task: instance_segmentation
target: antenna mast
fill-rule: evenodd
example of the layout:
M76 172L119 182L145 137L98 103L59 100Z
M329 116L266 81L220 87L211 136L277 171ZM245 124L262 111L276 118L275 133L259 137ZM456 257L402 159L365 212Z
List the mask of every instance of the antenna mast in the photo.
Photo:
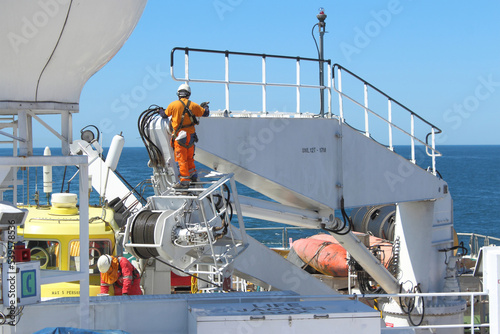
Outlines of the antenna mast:
M317 15L319 32L319 60L320 58L319 67L319 82L320 86L324 86L324 41L323 37L324 37L326 25L325 20L327 16L324 12L324 10L321 6L319 9L319 14ZM320 113L321 117L324 117L324 88L320 88Z

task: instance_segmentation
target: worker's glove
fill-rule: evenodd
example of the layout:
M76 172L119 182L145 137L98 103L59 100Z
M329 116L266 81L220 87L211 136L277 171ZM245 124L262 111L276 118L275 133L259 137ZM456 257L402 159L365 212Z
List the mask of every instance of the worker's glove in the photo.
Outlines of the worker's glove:
M158 110L159 115L163 118L167 118L168 117L165 112L165 109L161 107L159 107Z
M209 103L211 102L202 102L200 105L205 111L203 115L201 116L205 117L209 116L210 111L209 110Z

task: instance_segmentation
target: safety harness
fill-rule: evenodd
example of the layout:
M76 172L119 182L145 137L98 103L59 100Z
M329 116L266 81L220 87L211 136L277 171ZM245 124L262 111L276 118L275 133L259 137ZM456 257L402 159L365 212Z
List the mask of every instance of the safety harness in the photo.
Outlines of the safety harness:
M128 279L132 279L132 285L134 281L141 278L140 274L135 266L133 266L133 275L131 276L122 276L123 274L122 270L121 265L118 265L118 278L114 283L110 284L105 283L101 282L101 286L114 286L116 285L118 287L123 288L123 282L121 282L119 278ZM120 261L121 257L117 257L118 261Z
M137 269L134 265L133 268L133 276L122 276L123 273L122 272L121 266L118 266L118 269L119 277L121 277L124 279L130 279L133 281L137 279L140 279L140 275ZM123 287L123 282L121 282L118 280L114 283L121 287ZM121 259L121 257L118 257L118 259Z
M178 100L183 104L184 108L178 127L173 131L171 139L171 144L173 148L174 144L174 141L178 134L182 129L190 127L194 125L198 125L199 121L189 108L191 101L188 100L187 105L181 100ZM196 137L191 140L189 145L184 144L179 141L178 140L178 144L182 146L182 147L189 148L193 146L195 141L196 141ZM187 114L190 120L190 124L188 124L184 125L184 119L186 115Z

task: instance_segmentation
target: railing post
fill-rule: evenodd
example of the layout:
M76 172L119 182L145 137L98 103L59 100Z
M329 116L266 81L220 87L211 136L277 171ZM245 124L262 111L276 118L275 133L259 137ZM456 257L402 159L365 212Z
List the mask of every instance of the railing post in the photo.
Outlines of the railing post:
M469 249L470 247L471 256L473 255L477 255L474 251L474 233L471 233L469 240Z
M474 239L474 244L475 254L478 255L480 250L479 245L478 236L475 236Z
M18 190L17 179L16 174L17 176L18 168L16 167L11 167L12 170L13 168L13 178L12 178L14 183L13 190L13 203L17 203L18 199ZM18 140L13 140L13 156L16 157L18 156ZM19 136L17 122L14 122L13 127L13 135L15 136Z
M414 126L414 115L412 112L410 117L411 119L411 162L415 164L416 163L415 156L415 142L414 137L415 139Z
M186 47L185 52L185 80L188 81L189 81L189 51Z
M339 66L337 70L338 74L338 82L339 100L339 112L340 120L343 124L344 120L343 106L342 93L342 87L341 74L341 70Z
M328 107L328 117L331 118L332 116L332 69L330 63L328 65Z
M225 98L226 110L229 114L230 111L229 106L229 53L227 50L225 53Z
M431 153L432 159L432 171L433 175L436 175L436 170L435 153L435 131L434 127L432 127L431 132L432 132L431 136L432 144L432 155Z
M300 93L300 58L297 58L296 65L296 83L297 87L296 88L296 113L299 114L300 114L300 100L301 102Z
M88 196L89 192L88 186L88 162L78 165L80 171L79 180L79 200L80 208L79 212L80 216L79 228L80 236L80 271L81 275L80 284L80 324L81 328L88 328L90 315L89 302L89 274L88 276L89 268L88 258L89 252L89 200Z
M285 248L286 246L285 242L286 243L287 230L286 227L283 229L282 238L282 248Z
M369 132L369 128L368 111L368 88L366 83L364 83L364 97L365 115L365 136L369 137L370 136Z
M474 297L472 294L470 297L470 308L471 316L470 314L471 328L471 333L474 333L474 327L475 323L474 314Z
M263 110L262 110L264 114L267 114L267 102L266 87L267 89L266 82L266 57L264 54L262 57L262 91L263 97L262 95Z
M392 118L392 102L389 98L388 101L388 117L389 143L389 149L392 151L394 151L393 142L393 137Z

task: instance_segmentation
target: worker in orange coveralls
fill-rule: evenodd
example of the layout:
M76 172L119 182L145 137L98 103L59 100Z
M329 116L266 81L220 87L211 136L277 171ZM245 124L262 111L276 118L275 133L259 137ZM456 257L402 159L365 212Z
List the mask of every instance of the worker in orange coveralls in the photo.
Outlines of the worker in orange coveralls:
M109 293L109 287L113 286L115 296L122 295L142 295L142 291L140 287L140 275L136 268L124 257L116 257L109 255L101 255L98 260L98 268L101 273L101 285L100 292L104 294Z
M191 90L188 84L181 84L177 91L179 99L170 103L164 113L160 112L161 116L165 118L170 117L172 133L172 144L175 154L175 159L179 166L180 182L174 185L174 188L181 189L187 189L192 182L196 182L198 177L194 161L195 142L199 141L195 132L195 127L199 122L196 117L205 117L209 116L208 102L204 102L199 105L189 100L191 94Z

